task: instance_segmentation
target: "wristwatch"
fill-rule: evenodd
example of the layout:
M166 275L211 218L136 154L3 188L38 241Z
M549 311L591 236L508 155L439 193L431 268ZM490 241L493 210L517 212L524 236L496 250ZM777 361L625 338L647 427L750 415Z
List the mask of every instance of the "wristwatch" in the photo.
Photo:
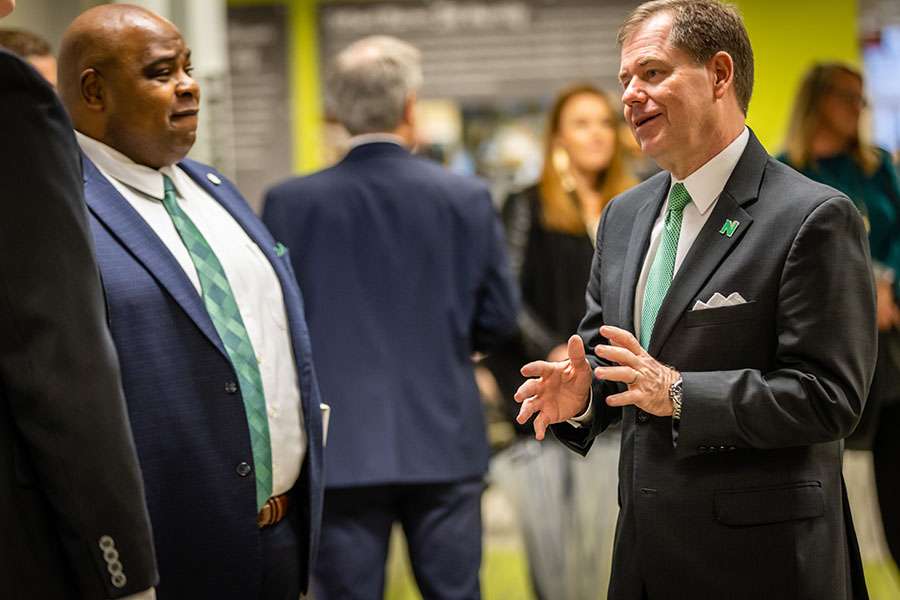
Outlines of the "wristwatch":
M669 398L673 406L672 420L680 420L682 409L683 387L683 378L679 377L669 388Z

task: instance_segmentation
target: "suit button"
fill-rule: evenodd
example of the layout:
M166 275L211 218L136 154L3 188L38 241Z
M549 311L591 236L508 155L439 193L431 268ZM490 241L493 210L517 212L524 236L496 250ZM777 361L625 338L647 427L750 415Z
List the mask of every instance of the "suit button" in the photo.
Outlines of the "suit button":
M733 446L729 446L728 449L730 451L735 451L737 449L736 447L732 445Z
M708 451L708 450L707 446L702 446L702 445L697 448L699 452L704 453Z
M240 462L236 467L237 474L241 477L247 477L251 473L252 469L248 463L244 462Z
M235 394L238 390L238 386L236 382L232 381L226 381L224 388L225 392L229 394Z
M646 423L649 421L650 417L647 413L642 410L638 410L637 415L637 421L640 423Z

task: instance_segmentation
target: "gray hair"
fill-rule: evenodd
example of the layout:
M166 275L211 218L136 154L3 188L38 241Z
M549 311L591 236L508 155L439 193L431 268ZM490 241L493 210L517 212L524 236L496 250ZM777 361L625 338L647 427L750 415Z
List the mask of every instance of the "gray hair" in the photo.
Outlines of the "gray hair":
M393 131L401 122L405 105L409 95L417 91L422 82L421 56L419 50L407 43L389 36L372 36L358 40L339 53L333 61L327 80L329 112L343 124L351 135Z

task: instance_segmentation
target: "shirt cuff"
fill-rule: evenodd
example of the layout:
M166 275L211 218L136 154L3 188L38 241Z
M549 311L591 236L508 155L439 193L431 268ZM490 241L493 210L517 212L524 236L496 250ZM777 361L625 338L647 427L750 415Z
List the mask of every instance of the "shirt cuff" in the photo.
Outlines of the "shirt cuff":
M119 600L156 600L155 588L150 588L146 590L132 595L131 595L120 598Z
M587 407L583 413L571 419L568 419L567 422L574 427L580 428L588 426L592 423L594 415L592 393L592 385L589 394L589 401Z

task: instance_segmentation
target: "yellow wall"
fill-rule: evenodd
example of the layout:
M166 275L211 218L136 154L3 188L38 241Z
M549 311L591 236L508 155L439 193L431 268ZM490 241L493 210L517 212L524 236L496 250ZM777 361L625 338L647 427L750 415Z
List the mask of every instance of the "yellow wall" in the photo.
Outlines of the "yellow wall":
M743 14L755 53L755 87L749 111L749 123L771 154L780 152L795 91L803 74L814 62L824 60L840 60L859 65L860 55L858 40L858 9L856 0L733 0Z

